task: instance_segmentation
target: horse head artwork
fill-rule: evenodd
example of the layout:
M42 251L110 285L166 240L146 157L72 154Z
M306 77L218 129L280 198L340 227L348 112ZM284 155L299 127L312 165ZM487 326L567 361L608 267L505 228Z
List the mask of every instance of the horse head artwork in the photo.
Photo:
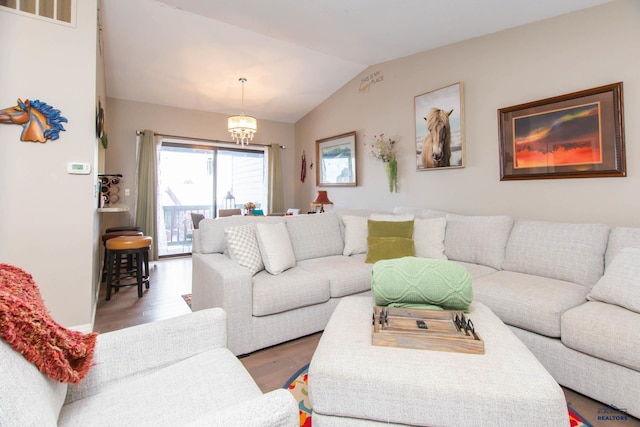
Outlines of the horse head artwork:
M450 166L451 146L451 140L449 118L453 111L447 112L443 110L435 108L431 108L425 119L428 133L424 140L421 154L423 168L433 168Z
M54 140L59 138L59 131L66 131L61 124L68 120L60 115L60 111L45 103L38 100L25 100L17 99L17 105L0 110L0 123L7 124L17 124L22 125L23 129L20 139L23 141L28 141L45 143L48 140Z

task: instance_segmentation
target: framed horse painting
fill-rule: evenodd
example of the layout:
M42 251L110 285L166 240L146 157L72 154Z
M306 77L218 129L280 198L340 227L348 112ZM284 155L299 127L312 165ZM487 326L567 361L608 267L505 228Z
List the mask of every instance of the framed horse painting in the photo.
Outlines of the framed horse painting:
M500 145L500 180L599 177L626 177L626 166L624 144L622 82L510 107L498 110Z
M465 163L464 148L464 136L463 127L464 119L463 96L463 86L460 82L439 89L416 96L414 100L415 135L416 151L416 162L417 170L435 170L449 168L463 168Z

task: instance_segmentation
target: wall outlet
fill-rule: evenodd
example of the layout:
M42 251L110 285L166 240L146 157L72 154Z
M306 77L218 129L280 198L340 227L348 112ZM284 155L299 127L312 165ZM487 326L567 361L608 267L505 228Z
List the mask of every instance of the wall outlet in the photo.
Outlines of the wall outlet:
M130 196L130 190L129 188L125 188L124 191L124 195L126 196Z

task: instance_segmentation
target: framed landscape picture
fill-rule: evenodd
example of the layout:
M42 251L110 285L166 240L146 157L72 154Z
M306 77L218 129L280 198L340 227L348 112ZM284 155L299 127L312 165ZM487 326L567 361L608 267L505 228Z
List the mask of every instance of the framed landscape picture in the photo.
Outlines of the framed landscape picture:
M416 153L416 162L417 170L433 170L464 167L465 162L464 153L464 137L463 126L464 120L463 97L463 84L459 82L415 97L414 102L415 135Z
M356 131L351 132L319 140L316 141L316 157L317 161L316 174L316 186L356 186Z
M498 110L500 146L500 180L597 177L626 177L626 166L624 141L622 82L501 109Z

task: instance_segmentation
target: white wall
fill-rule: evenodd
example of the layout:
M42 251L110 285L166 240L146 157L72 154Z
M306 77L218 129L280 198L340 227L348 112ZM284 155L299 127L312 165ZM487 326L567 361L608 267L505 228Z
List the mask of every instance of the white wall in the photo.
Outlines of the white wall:
M373 66L360 74L296 124L296 159L306 149L308 165L315 156L315 140L355 130L358 138L358 187L325 188L336 207L360 207L390 209L394 206L419 206L466 214L506 214L519 218L581 222L595 222L640 227L640 179L638 168L640 161L640 127L638 123L640 110L640 2L633 0L619 0L608 4ZM499 177L498 127L497 109L600 86L623 81L627 166L627 177L512 181L500 182ZM466 167L461 169L415 171L414 97L456 82L463 82L465 118ZM362 136L382 133L399 139L399 194L388 193L384 165L367 154ZM315 195L315 169L304 184L296 180L295 205L305 208ZM362 79L375 71L384 78L366 91L359 91Z
M130 197L122 197L121 202L133 208L135 204L136 190L135 184L136 170L136 130L149 129L161 134L226 141L231 140L227 128L227 115L169 107L112 98L108 98L109 145L106 151L106 173L122 173L125 178L120 188L131 188ZM258 131L254 137L253 144L269 144L276 143L287 146L281 152L283 169L285 206L289 206L293 203L294 181L290 178L294 173L292 169L294 151L294 126L289 124L258 119ZM103 224L104 228L116 225L133 225L135 218L134 210L128 213L106 214Z
M0 44L0 109L16 105L17 98L41 100L57 108L68 121L58 140L38 143L20 141L21 126L0 124L0 257L0 262L18 266L32 274L53 317L64 326L91 328L96 285L96 235L95 231L97 199L95 192L96 173L95 168L97 144L95 136L96 74L96 0L77 1L77 24L75 28L0 11L0 33L4 42ZM67 162L90 162L93 172L88 175L71 175L66 172Z

